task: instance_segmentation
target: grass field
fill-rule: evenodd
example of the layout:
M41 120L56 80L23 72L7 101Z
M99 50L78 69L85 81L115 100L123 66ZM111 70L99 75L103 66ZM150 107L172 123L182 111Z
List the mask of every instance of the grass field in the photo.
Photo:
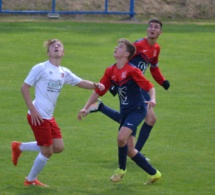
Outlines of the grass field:
M211 195L215 193L215 131L214 127L215 109L215 56L214 51L215 35L215 23L201 24L164 24L163 33L158 41L161 46L160 67L164 75L171 83L171 89L166 91L155 83L148 70L146 76L155 84L157 96L157 105L155 109L157 117L157 122L145 147L142 152L151 159L151 164L161 171L163 176L162 180L150 186L142 185L147 179L147 175L129 159L127 166L128 172L120 183L110 183L109 178L117 167L117 152L116 139L118 125L100 113L92 114L79 123L77 119L77 114L92 92L75 87L65 86L61 93L55 112L55 117L62 131L66 148L63 153L52 156L47 165L38 178L51 187L47 189L35 188L27 188L23 186L24 178L29 172L37 153L31 152L26 152L22 154L17 167L12 166L10 144L12 140L27 141L34 141L33 135L26 121L26 113L27 109L20 93L20 87L32 66L47 59L46 51L43 47L43 41L52 38L57 38L63 41L65 46L65 56L61 65L68 67L77 75L88 80L98 81L103 74L105 68L114 62L113 51L118 38L125 37L132 41L145 36L146 25L141 24L77 22L61 22L53 21L35 22L0 22L0 32L1 54L0 68L1 72L0 83L1 94L0 109L0 195L18 195L37 194L52 195L57 194L65 195L69 194L76 195L138 195L142 194L149 195ZM102 99L104 103L118 110L118 100L107 93Z

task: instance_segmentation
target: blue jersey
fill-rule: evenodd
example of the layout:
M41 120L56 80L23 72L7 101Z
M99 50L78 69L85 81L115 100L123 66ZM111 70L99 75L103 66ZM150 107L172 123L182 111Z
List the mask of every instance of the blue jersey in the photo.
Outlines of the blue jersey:
M117 91L120 103L120 114L126 115L139 107L144 107L144 98L142 94L141 89L143 89L148 92L153 86L143 75L140 69L128 63L126 63L124 67L120 69L117 68L116 64L113 65L107 68L100 82L105 85L105 90L103 91L96 90L97 93L101 96L105 94L109 88L113 85L117 87Z

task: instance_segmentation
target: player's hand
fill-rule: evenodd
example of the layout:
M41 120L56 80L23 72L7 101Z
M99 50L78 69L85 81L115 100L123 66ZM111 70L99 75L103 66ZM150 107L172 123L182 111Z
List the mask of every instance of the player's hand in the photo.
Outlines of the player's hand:
M43 122L43 120L39 113L36 111L36 108L35 110L31 110L30 112L31 118L31 122L34 126L41 125Z
M156 106L156 101L154 100L149 100L151 101L146 101L144 102L148 104L148 108L150 109Z
M114 96L116 96L117 92L117 87L113 85L113 86L110 87L109 92Z
M170 86L170 82L167 80L165 80L162 85L166 91L167 89L168 91L168 89Z
M102 91L106 88L105 87L102 83L94 83L94 86L97 88L101 91Z
M82 120L84 116L85 117L86 117L88 113L86 109L82 109L81 111L80 109L78 116L78 120Z

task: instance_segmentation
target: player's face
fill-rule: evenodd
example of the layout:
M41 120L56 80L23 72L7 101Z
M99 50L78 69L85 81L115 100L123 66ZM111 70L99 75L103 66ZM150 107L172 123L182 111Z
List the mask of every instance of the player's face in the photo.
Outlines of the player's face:
M49 57L56 58L61 58L64 54L64 49L63 45L59 42L55 42L50 45L49 46L49 51L48 53Z
M123 57L127 57L128 55L127 48L125 44L123 43L119 43L115 48L114 53L114 57L119 58Z
M148 26L147 30L147 34L150 39L157 39L162 32L162 31L161 27L159 23L151 22Z

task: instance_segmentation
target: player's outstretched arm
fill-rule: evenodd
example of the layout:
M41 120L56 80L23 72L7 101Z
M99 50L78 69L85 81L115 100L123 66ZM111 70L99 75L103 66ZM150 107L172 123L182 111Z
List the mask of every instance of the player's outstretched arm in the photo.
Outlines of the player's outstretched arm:
M96 89L97 88L101 91L102 91L106 88L105 87L102 83L97 83L86 80L82 80L81 82L76 85L77 86L81 88L90 89Z
M93 104L99 97L99 96L94 90L93 92L85 105L79 112L78 115L78 120L82 120L83 117L87 117L86 116L88 113L88 109L92 103Z

